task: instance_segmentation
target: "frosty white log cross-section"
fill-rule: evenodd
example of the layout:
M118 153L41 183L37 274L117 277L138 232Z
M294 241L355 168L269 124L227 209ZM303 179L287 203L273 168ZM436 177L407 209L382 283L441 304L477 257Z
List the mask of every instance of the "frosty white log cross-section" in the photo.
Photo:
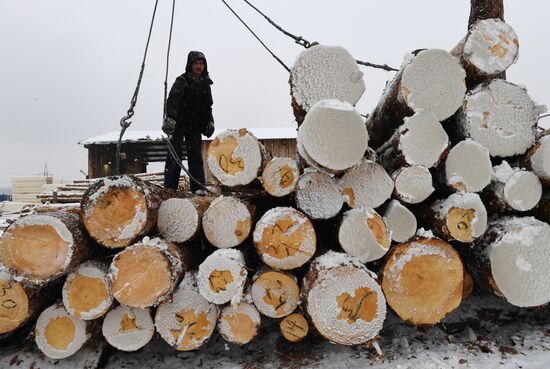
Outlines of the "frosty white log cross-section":
M79 213L69 211L58 211L49 213L32 215L19 219L7 229L0 240L0 258L4 264L14 275L34 284L44 284L53 279L65 274L74 268L90 254L91 248L89 240L82 226Z
M209 242L219 248L225 248L234 247L240 244L249 236L252 225L252 215L254 211L253 207L243 201L231 196L220 196L214 200L204 214L202 220L202 225L204 233Z
M159 207L158 214L157 226L162 236L167 240L180 243L190 240L197 236L200 232L203 215L213 199L209 197L196 197L194 198L173 198L163 201Z
M397 200L391 200L385 208L382 214L385 220L388 230L390 231L392 240L396 242L404 242L415 235L417 228L417 220L414 214Z
M336 253L331 251L315 259L310 266L310 270L304 278L302 290L302 299L307 305L307 311L315 327L323 336L331 341L344 345L355 345L365 343L375 338L381 329L386 315L386 301L374 274L370 272L360 260L341 253Z
M523 158L522 162L522 166L534 172L545 186L550 186L550 129L541 133L537 138L535 143L528 151Z
M317 45L304 50L297 58L291 70L289 83L291 88L292 104L296 121L301 124L307 112L318 102L325 99L338 99L355 105L365 90L365 85L362 73L354 58L343 47L334 46Z
M266 165L262 173L261 179L262 185L268 194L275 197L283 197L288 195L294 191L300 174L296 160L286 157L275 157Z
M375 208L381 205L390 198L394 188L394 182L382 166L370 160L363 158L359 164L349 169L342 178L341 186L345 201L352 208L358 207Z
M312 219L328 219L337 215L343 206L344 200L339 182L334 176L318 171L308 171L299 178L296 188L295 200L298 208L303 211L306 215Z
M435 324L439 322L459 305L462 300L463 284L463 264L457 252L446 242L438 238L418 236L391 249L383 269L382 288L386 297L388 304L397 314L402 319L413 324Z
M491 182L492 172L492 166L488 149L482 145L470 139L466 139L452 147L445 161L444 170L444 180L446 185L457 191L478 192L484 189Z
M422 166L411 166L409 167L403 167L392 173L391 176L395 183L394 192L394 196L403 202L411 204L420 203L430 196L434 191L432 176L429 170Z
M108 343L119 350L129 352L137 351L148 343L155 333L155 328L153 320L148 309L132 308L124 305L120 305L107 313L103 321L102 328L102 333Z
M110 267L110 278L112 294L117 301L130 307L143 308L154 306L169 297L180 279L182 272L182 261L180 251L174 244L157 239L149 240L144 239L143 243L137 243L123 250L114 257Z

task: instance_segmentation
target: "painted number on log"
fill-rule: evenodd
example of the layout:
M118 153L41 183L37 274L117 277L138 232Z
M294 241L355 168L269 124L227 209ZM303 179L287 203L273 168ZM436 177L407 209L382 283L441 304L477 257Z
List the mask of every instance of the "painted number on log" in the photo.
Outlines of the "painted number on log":
M12 283L8 282L0 286L0 306L6 309L12 309L16 307L17 307L17 301L16 303L13 299L5 298L8 292L12 287Z

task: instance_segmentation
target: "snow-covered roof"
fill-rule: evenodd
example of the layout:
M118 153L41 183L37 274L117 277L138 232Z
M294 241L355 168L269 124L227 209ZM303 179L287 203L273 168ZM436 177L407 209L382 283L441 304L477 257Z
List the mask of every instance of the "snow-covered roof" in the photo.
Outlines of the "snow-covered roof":
M297 131L295 127L256 127L254 128L246 128L251 132L259 139L276 139L297 138ZM162 141L165 133L160 130L127 130L122 140L122 143L127 143L143 141ZM117 142L121 131L114 131L109 133L89 138L89 139L79 141L78 144L83 145L90 145L94 144L98 145L105 144L112 144ZM228 129L227 127L217 129L212 137L216 136L220 133Z

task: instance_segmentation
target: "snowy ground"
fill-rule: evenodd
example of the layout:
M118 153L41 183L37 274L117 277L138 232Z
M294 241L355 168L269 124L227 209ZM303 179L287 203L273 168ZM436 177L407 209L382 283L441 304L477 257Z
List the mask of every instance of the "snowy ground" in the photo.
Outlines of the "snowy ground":
M366 346L348 347L333 345L314 334L300 344L289 344L281 338L275 326L266 325L257 339L243 348L226 344L216 335L205 348L197 352L178 353L157 337L147 347L136 353L122 353L92 342L76 355L66 360L48 360L38 353L31 343L0 348L0 368L60 368L112 369L117 368L150 369L177 368L237 368L241 369L310 368L350 369L371 367L379 369L395 368L400 369L480 368L487 369L500 368L545 369L550 368L550 308L518 309L492 296L475 296L469 298L441 324L433 327L419 328L407 325L390 313L378 342L384 354L384 359L377 356L374 350Z

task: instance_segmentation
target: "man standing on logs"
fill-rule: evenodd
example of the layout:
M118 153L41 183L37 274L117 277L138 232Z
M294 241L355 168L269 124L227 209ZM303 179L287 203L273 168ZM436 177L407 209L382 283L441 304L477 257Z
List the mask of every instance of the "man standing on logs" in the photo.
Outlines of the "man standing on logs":
M171 142L177 153L181 153L184 139L186 144L189 169L191 176L204 186L205 180L201 147L201 133L208 137L214 133L214 122L212 114L212 107L213 101L210 87L213 83L209 76L205 55L197 50L189 52L185 73L178 77L171 88L167 102L167 116L162 125L162 129L166 134L171 135ZM165 166L165 174L164 187L177 190L181 168L172 156L168 153ZM191 190L194 194L202 188L191 178L190 183Z

